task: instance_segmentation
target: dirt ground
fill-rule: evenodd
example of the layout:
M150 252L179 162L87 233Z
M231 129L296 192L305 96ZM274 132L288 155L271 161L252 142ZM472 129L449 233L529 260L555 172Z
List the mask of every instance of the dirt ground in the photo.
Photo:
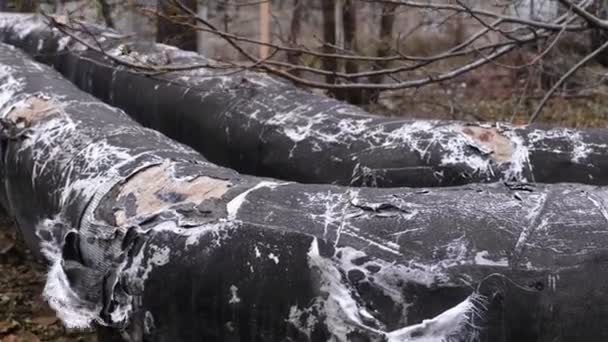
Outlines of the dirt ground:
M35 342L39 341L88 342L96 341L95 334L91 331L77 331L64 328L52 309L45 302L41 296L45 281L45 265L35 260L20 240L14 226L4 213L0 213L0 342Z

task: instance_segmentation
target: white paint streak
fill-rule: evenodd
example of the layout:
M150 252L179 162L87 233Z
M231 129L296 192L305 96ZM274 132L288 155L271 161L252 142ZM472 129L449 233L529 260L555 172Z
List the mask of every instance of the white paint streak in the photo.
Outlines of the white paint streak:
M47 275L46 282L43 292L43 296L54 310L67 328L85 328L90 327L91 323L95 321L100 321L99 316L101 309L101 305L94 305L83 300L70 286L66 273L64 272L62 254L62 245L57 245L57 241L48 241L41 238L41 251L51 265ZM53 219L46 219L40 222L36 227L36 232L40 238L42 230L47 232L63 241L64 237L69 231L61 231L61 221L58 217Z
M463 301L454 307L445 311L439 315L431 319L423 320L422 323L400 329L386 334L388 342L432 342L447 341L448 338L461 337L458 340L468 341L472 338L464 332L469 326L474 327L471 323L472 317L478 317L482 314L479 303L484 301L480 295L474 294Z
M64 36L58 40L58 51L62 51L66 49L72 38L69 36Z
M537 218L539 218L545 205L547 198L547 193L540 193L534 197L530 196L536 201L526 216L528 220L528 225L522 229L522 230L514 248L514 252L515 256L519 256L523 250L525 245L534 231L541 228L548 223L547 218L543 218L539 223Z
M231 297L229 300L229 304L237 304L241 302L241 300L238 295L238 287L234 285L231 285L230 287Z
M275 264L279 264L279 260L280 261L278 256L277 256L273 253L269 253L268 256L269 259L275 262Z
M46 24L41 20L38 19L37 15L33 14L11 13L5 13L0 13L0 28L12 28L12 32L13 32L22 40L28 36L29 34L38 29L43 29L47 28Z
M599 211L603 217L608 223L608 209L606 204L602 198L597 198L593 195L588 193L587 197L594 205Z
M0 118L5 117L12 108L9 104L13 100L16 93L21 90L24 86L23 80L18 80L14 78L13 74L14 70L12 67L5 65L0 65Z
M507 258L502 258L498 260L494 260L488 259L489 254L488 251L481 251L476 253L475 258L475 264L477 265L486 266L503 267L507 267L509 266L509 262Z
M325 323L334 341L348 341L348 334L355 330L367 331L382 335L390 342L416 341L418 342L443 341L449 338L458 337L465 339L470 338L472 323L471 319L482 315L481 311L483 298L479 295L473 294L456 306L431 319L425 320L419 324L408 326L389 332L383 331L364 322L376 321L374 326L383 326L380 322L363 307L359 305L353 296L352 291L343 281L341 273L329 259L322 257L319 253L318 241L314 239L308 253L309 266L319 272L321 281L321 291L328 293L327 299L318 299L314 305L323 308L326 319ZM296 307L292 307L290 311L290 322L301 316L302 311ZM298 323L305 333L310 331L310 325L303 326Z
M267 181L262 181L251 188L241 193L235 197L229 202L227 204L227 210L228 214L227 216L229 220L235 220L237 216L238 212L240 208L245 202L248 195L252 192L257 190L261 188L268 188L273 189L279 186L284 185L289 183L282 183Z

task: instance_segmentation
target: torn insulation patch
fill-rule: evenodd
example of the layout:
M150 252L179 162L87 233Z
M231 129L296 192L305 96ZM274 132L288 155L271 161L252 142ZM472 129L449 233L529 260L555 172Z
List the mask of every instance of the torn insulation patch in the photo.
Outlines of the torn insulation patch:
M467 126L462 129L463 133L472 138L482 153L489 155L494 160L500 163L512 161L513 157L514 149L511 139L503 135L495 128L489 128L474 126Z
M21 101L5 114L5 119L11 120L19 123L23 123L27 126L32 125L41 120L56 114L60 111L60 104L42 95L36 95L38 96L33 96Z
M172 175L172 170L169 162L150 167L137 173L121 185L116 201L122 207L114 213L117 225L122 226L131 218L150 215L181 203L191 203L196 205L208 199L219 199L230 189L230 182L204 176L200 176L188 181L181 180Z

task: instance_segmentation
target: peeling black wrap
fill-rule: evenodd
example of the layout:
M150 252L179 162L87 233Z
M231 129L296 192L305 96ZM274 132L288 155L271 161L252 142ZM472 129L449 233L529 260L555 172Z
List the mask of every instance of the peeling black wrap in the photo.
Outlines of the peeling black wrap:
M246 71L200 69L152 76L133 71L51 29L33 15L2 14L0 18L0 39L23 49L39 60L50 64L82 89L110 104L121 108L138 121L196 149L213 162L244 173L306 183L326 183L385 187L408 186L414 187L445 186L492 181L571 182L600 185L608 185L608 156L608 132L604 129L577 130L561 128L515 127L504 124L493 125L444 121L405 120L373 116L356 107L300 89L291 84L263 74ZM213 62L201 56L159 44L143 44L100 27L84 26L99 39L96 43L85 33L80 36L94 46L101 44L108 53L130 63L145 63L159 68Z
M605 341L608 337L608 268L608 191L603 187L568 184L538 185L492 184L430 189L382 189L300 184L245 176L210 163L196 152L132 121L127 115L82 92L50 68L31 61L15 48L0 44L0 115L2 119L1 200L14 216L30 248L44 255L51 262L44 295L66 325L76 327L98 325L102 340L149 341L541 341Z

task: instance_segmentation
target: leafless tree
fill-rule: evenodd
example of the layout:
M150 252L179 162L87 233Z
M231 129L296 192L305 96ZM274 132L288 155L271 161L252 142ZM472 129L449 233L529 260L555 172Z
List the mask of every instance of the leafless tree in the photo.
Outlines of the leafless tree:
M290 26L289 41L292 47L296 48L298 39L301 33L301 28L302 16L305 4L304 5L303 0L294 0L294 8ZM295 65L300 64L299 60L300 54L296 52L287 52L287 59L288 63ZM301 76L298 70L293 71L295 76Z
M357 15L356 0L345 0L342 13L342 29L344 36L344 51L349 51L356 54L358 53L357 32ZM352 89L344 93L339 98L354 104L362 104L366 102L363 91L362 89ZM355 74L359 72L359 66L357 62L353 60L346 60L344 69L347 74Z
M195 0L161 0L158 7L148 13L158 16L158 40L190 50L196 50L195 30L214 35L237 52L238 57L230 61L233 65L265 72L287 79L304 87L321 89L340 99L358 104L377 103L381 94L436 85L441 87L486 65L499 66L518 73L542 66L543 73L551 72L552 76L533 86L526 85L526 89L545 91L544 95L532 94L540 99L529 120L534 121L550 98L561 91L567 80L587 63L595 59L600 62L604 60L608 22L605 18L606 7L603 0L554 0L560 11L542 12L533 7L527 12L516 6L514 1L488 4L482 1L464 0L439 1L381 0L336 0L303 2L295 0L287 37L276 36L269 42L228 29L226 22L213 23L211 19L197 14ZM568 42L590 41L582 53L572 54L574 61L555 66L556 49ZM312 7L320 17L321 38L303 31L305 11L311 11ZM432 41L413 41L416 32L424 30L446 32L452 37L444 42ZM365 7L381 15L364 19L366 24L375 27L365 39L361 38L361 11ZM220 10L227 16L231 7L256 6L261 2L222 1ZM424 18L406 28L397 25L398 19L403 13ZM252 47L266 45L270 52L269 57L261 59ZM173 71L180 66L170 66Z
M105 23L105 25L111 28L114 28L115 26L111 11L112 11L112 7L110 5L107 1L108 0L97 0L99 5L100 11L100 13Z
M591 29L591 45L593 49L599 48L604 42L608 40L608 31L601 28L595 28ZM594 15L603 20L608 19L608 2L604 0L595 0L591 9L591 11ZM608 55L607 51L604 51L598 55L596 59L599 63L605 66L608 66Z
M327 56L328 55L336 54L335 43L336 45L336 29L335 31L336 24L335 20L336 18L336 7L333 1L325 1L323 4L322 14L323 12L323 41L324 39L323 50ZM329 84L335 84L337 79L335 75L338 73L338 59L326 56L322 60L322 69L327 71L325 79L325 82Z
M396 4L390 3L384 3L382 6L382 12L380 21L379 36L379 43L376 50L376 56L380 58L385 58L391 53L392 47L393 32L395 20L395 13L398 7ZM388 60L383 59L376 62L373 67L374 70L382 70L388 67ZM381 84L384 77L381 74L370 77L371 83ZM372 93L368 95L371 102L377 102L378 98L379 92L372 90Z

